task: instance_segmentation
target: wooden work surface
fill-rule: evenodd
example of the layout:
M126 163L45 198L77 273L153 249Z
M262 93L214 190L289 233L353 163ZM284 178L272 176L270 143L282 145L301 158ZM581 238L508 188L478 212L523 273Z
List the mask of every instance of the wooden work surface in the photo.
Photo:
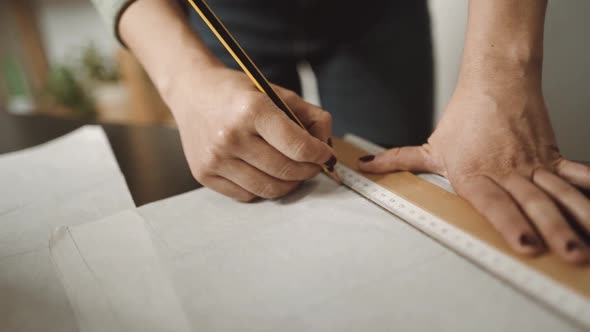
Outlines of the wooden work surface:
M413 203L417 206L446 221L447 222L520 262L542 273L552 279L584 296L590 300L590 268L576 266L563 262L555 253L549 252L534 258L526 257L513 253L497 231L463 199L436 186L427 182L408 172L398 172L384 175L362 174L367 178ZM342 140L334 140L334 146L340 162L346 166L360 173L356 167L358 158L368 153Z

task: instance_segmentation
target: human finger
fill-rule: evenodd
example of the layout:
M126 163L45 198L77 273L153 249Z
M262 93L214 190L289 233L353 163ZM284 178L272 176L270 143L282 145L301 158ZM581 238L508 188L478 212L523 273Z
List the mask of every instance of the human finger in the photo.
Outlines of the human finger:
M555 174L545 169L538 169L533 176L533 181L563 207L576 223L582 227L586 234L590 234L590 200L586 197L576 188Z
M579 187L586 189L590 189L590 166L564 159L563 159L556 165L556 173L565 179L569 182Z
M270 199L277 198L286 194L294 190L300 185L301 181L286 181L275 178L263 172L240 159L229 159L218 169L218 174L238 185L249 192L259 197Z
M522 176L513 173L503 178L500 182L504 189L509 192L519 205L521 209L527 216L529 220L543 237L548 246L563 259L568 262L576 264L584 263L589 259L588 251L583 242L570 226L567 221L551 198L540 188Z
M300 127L277 108L272 109L265 109L260 112L256 118L254 124L256 131L263 139L280 152L294 161L312 163L320 165L324 164L329 168L333 167L336 161L334 150L324 142L313 136L304 129Z
M280 87L276 86L277 91L290 108L295 114L310 133L312 135L323 142L327 142L332 135L332 117L330 113L315 105L307 102L293 91Z
M486 218L503 237L510 247L515 251L522 254L533 255L540 253L544 249L542 241L508 193L501 188L497 183L487 176L480 175L452 183L458 194L469 202L482 216Z
M316 175L321 171L321 167L315 164L302 162L297 162L287 157L271 146L261 138L257 136L254 136L246 142L247 148L240 149L235 155L239 158L263 172L275 178L288 181L300 181L308 179Z
M258 197L237 185L231 181L219 176L208 176L202 179L200 183L209 188L219 193L237 200L244 202L250 202Z
M426 149L422 146L406 146L390 149L376 155L369 155L359 158L358 166L360 170L373 173L381 173L404 170L405 171L428 172L437 172Z

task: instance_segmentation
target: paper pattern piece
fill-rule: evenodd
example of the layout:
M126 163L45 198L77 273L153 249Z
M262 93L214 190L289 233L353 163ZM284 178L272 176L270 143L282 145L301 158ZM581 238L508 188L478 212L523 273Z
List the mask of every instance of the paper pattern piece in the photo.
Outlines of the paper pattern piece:
M86 126L62 137L39 146L3 155L0 155L0 230L0 258L46 247L51 230L60 225L69 225L97 219L135 206L112 152L105 134L100 127Z
M122 234L116 236L129 241L121 251L111 252L110 243L71 232L73 241L85 249L64 248L61 254L54 256L71 276L79 269L87 269L98 275L135 275L137 270L146 270L155 264L152 259L138 260L132 264L116 264L115 271L92 256L102 252L111 259L131 248L138 251L133 256L147 257L155 251L170 282L152 283L148 285L163 285L161 289L142 289L138 297L161 292L169 294L168 285L172 286L192 331L466 331L578 331L577 327L534 302L430 239L404 222L343 187L336 185L324 175L319 175L293 194L280 200L241 204L205 188L141 207L138 211L151 235L153 248L145 240ZM93 234L140 232L138 220L121 216L116 220L117 230L110 229L110 222L71 227L93 229ZM122 320L150 318L124 306L126 301L114 299ZM115 289L106 288L104 292L111 295ZM105 285L101 276L96 284Z
M76 321L61 282L54 269L49 250L45 248L26 253L3 258L0 262L0 331L77 331Z
M445 331L469 330L486 331L508 330L527 331L573 331L577 328L456 255L397 218L343 187L336 185L324 175L319 175L294 194L278 201L266 201L253 204L241 204L204 189L142 207L138 210L152 229L160 252L195 331L388 331L393 330L416 331L430 330Z
M181 332L190 330L184 311L167 277L162 271L149 234L143 224L143 220L133 211L127 211L97 222L71 227L64 227L57 231L52 239L51 250L76 314L79 326L81 331L122 331L168 331Z
M62 285L56 273L49 253L48 242L52 230L59 225L73 225L96 220L120 211L133 208L134 204L104 133L100 127L86 126L60 138L36 147L0 156L0 331L77 331L76 320Z
M35 147L0 155L0 178L2 198L0 205L0 215L37 200L49 194L69 192L74 192L82 186L110 176L114 173L121 174L103 130L97 126L85 126L66 135Z

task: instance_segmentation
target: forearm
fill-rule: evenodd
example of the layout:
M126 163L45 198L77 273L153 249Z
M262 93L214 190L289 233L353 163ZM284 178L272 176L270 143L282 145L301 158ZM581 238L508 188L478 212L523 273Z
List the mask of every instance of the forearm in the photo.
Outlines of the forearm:
M206 68L222 65L219 61L190 27L184 14L176 2L164 0L142 0L134 2L123 14L119 24L119 30L121 38L141 62L161 93L165 94L170 88L172 82L188 65Z
M470 0L469 7L469 17L461 73L461 77L474 77L494 75L494 78L500 79L504 77L532 79L540 81L543 53L543 37L545 13L547 4L547 0Z

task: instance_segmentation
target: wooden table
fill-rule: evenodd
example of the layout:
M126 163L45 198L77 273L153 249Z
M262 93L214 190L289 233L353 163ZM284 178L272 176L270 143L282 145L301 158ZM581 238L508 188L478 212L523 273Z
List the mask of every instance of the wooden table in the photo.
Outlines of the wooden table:
M137 206L139 206L201 187L192 176L185 160L177 130L172 128L152 126L137 126L106 124L99 124L104 128L119 165L124 175L133 198ZM65 134L74 130L79 127L89 123L79 120L69 120L40 115L19 116L0 111L0 153L10 152L37 145Z

